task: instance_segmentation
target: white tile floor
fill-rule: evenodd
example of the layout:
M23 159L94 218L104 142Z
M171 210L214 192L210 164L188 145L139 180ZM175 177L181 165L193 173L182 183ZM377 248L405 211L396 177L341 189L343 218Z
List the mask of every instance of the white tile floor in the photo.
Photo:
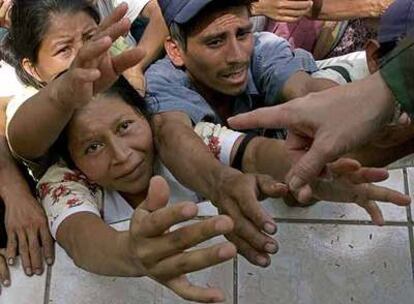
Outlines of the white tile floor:
M367 221L368 217L357 206L328 203L321 203L309 208L289 208L279 201L266 201L265 205L279 223L278 239L280 246L280 252L273 257L271 266L266 269L255 267L249 264L241 257L227 263L191 275L191 279L195 282L221 287L225 290L227 298L226 303L233 304L339 304L345 303L356 304L414 304L414 245L413 228L414 208L400 208L382 205L387 222L385 227L376 227ZM106 303L171 304L186 303L169 291L148 279L135 279L100 277L76 268L63 250L57 247L57 256L55 265L41 277L26 278L18 266L12 269L12 288L4 288L0 300L0 304L73 304ZM414 200L414 169L391 171L391 178L384 184L402 192L409 188ZM211 206L203 205L200 215L207 216L214 214L215 210ZM128 228L128 222L115 225L119 229Z

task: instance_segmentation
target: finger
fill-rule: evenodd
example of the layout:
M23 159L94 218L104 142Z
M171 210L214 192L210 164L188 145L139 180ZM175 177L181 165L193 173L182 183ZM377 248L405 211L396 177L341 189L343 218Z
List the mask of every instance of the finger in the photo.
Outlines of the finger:
M291 125L291 121L295 113L289 108L288 104L283 104L278 106L266 107L260 108L256 110L231 117L228 119L228 123L231 128L240 129L251 129L259 127L266 128L277 128L288 127Z
M384 225L384 219L381 210L375 201L368 201L366 202L360 203L356 203L360 206L365 209L370 216L374 224L380 226Z
M17 247L18 245L16 233L14 232L9 231L7 234L8 238L7 246L6 250L6 254L7 262L9 265L14 265L16 256L17 254Z
M361 185L366 188L362 191L366 193L362 200L371 200L385 202L393 203L393 204L401 206L405 206L409 205L411 201L410 197L399 192L385 187L368 184Z
M154 244L158 250L155 254L157 259L159 259L179 253L186 250L214 237L231 232L234 226L233 222L229 216L221 215L190 225L182 227L166 234L157 240L157 244Z
M306 205L312 201L313 195L312 187L308 184L304 186L297 192L297 199L301 204Z
M226 301L223 293L220 289L216 288L208 287L201 287L191 284L188 280L186 276L180 276L182 277L172 279L166 283L167 288L168 287L181 297L186 300L191 301L202 303L214 303Z
M227 236L225 237L230 241L236 246L238 253L245 257L249 262L253 264L258 266L265 267L269 266L271 262L271 260L268 254L264 252L260 251L260 252L254 248L244 240L240 238L236 235L233 233L225 235Z
M308 7L304 9L282 9L277 13L281 16L276 20L279 21L284 18L292 18L299 19L305 15L309 12L309 8Z
M271 177L266 175L257 175L257 183L259 188L260 194L261 194L259 199L261 200L267 197L277 198L285 196L288 194L288 189L287 185L278 182Z
M51 236L47 227L42 227L40 230L40 236L42 244L44 258L46 262L48 265L52 265L54 262L55 257L54 252L54 247L53 240Z
M90 66L90 61L94 60L108 51L112 45L112 41L110 37L105 36L97 40L90 41L83 46L80 50L73 64L75 67L79 67L84 68Z
M95 81L101 77L101 72L97 69L92 68L90 69L76 68L71 72L69 77L71 77L75 87L77 88L78 85L81 86L85 84L90 83Z
M1 284L7 287L10 286L10 276L9 269L4 256L1 253L0 256L0 278Z
M30 230L27 234L29 246L29 255L31 260L31 264L33 272L37 275L41 275L43 272L43 264L42 253L38 238L38 234L37 231Z
M285 10L298 11L306 11L310 9L312 7L313 3L312 1L306 1L308 0L304 1L292 1L280 2L278 6L279 6L280 12L282 12Z
M348 174L347 176L352 182L356 184L367 183L380 182L385 180L389 177L389 173L386 169L376 168L365 168L365 167L360 169L356 172L352 174Z
M20 259L21 257L22 266L26 274L26 275L30 276L33 274L31 265L30 261L29 250L28 240L24 231L21 230L17 232L18 238L18 244Z
M356 160L347 158L341 158L336 161L327 165L330 172L336 175L339 175L347 173L354 172L361 168L361 164Z
M134 221L140 222L137 228L137 234L144 237L153 237L161 235L170 228L174 225L188 220L194 218L197 214L198 208L196 204L189 202L183 202L176 204L163 208L154 212L150 214L137 213L137 216L134 215Z
M161 261L154 267L152 272L155 277L160 279L163 281L185 274L197 271L226 261L234 257L237 252L235 246L230 243L225 243L221 244L217 244L210 247L181 253L165 259Z
M145 55L145 51L140 48L135 47L120 54L112 58L113 65L116 73L119 75L130 68L135 66L136 65L143 59Z
M100 32L102 32L109 28L112 25L118 22L124 18L128 10L128 5L124 2L123 2L114 9L111 14L103 19L100 24L98 30Z
M146 199L140 204L139 208L152 212L166 206L168 202L170 196L170 192L168 184L165 179L160 176L153 176L150 181L148 192Z
M107 36L111 38L112 42L116 41L119 37L124 36L129 32L131 25L129 19L125 18L113 24L109 27L103 31L98 32L91 41Z

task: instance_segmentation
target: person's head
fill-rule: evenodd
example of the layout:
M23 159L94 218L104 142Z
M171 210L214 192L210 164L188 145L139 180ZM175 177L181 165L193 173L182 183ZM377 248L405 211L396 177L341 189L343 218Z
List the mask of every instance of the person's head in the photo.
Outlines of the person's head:
M67 126L59 143L63 159L86 175L89 180L105 188L111 189L128 194L139 194L146 190L153 172L153 164L154 154L152 132L147 117L144 100L122 76L109 90L97 96L87 105L76 112Z
M390 6L381 18L379 27L377 40L369 40L365 48L367 56L367 62L370 73L375 73L379 68L384 58L393 50L400 40L404 39L414 28L414 1L410 0L395 0Z
M175 66L185 69L192 80L199 88L226 95L235 96L243 92L247 85L248 70L253 49L252 25L249 19L249 7L252 0L158 0L165 20L170 31L170 35L167 39L164 46L168 55Z
M8 42L17 62L17 72L21 80L26 84L39 88L43 86L69 67L74 58L85 41L89 39L95 32L99 23L99 16L93 5L87 0L27 0L23 1L15 1L11 13L11 26Z

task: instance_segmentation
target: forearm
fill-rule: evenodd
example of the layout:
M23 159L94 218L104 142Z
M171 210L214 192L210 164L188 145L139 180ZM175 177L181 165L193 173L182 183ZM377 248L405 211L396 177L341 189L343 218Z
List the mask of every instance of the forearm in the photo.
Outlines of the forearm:
M236 170L221 164L214 156L198 135L194 131L191 125L191 121L186 117L187 121L183 118L186 114L175 112L177 113L165 113L157 115L154 123L156 144L160 157L163 162L178 180L184 185L208 198L209 198L213 190L220 181L224 174L231 173Z
M157 59L163 49L163 43L165 38L168 34L168 30L158 4L156 0L151 0L146 6L143 11L143 16L149 19L149 22L138 45L140 47L145 50L146 53L143 59L139 64L139 66L143 72L151 63Z
M84 212L75 214L64 220L57 232L57 241L66 251L77 266L90 272L101 275L134 277L144 275L142 268L137 266L129 256L128 249L128 231L122 232L118 232L109 226L100 218L93 214Z
M12 148L15 153L27 159L35 159L44 155L54 143L74 113L74 108L67 106L60 102L54 87L54 83L41 90L35 95L21 105L11 120L8 129L8 137Z
M376 18L380 17L394 0L320 0L318 1L314 1L314 6L313 15L311 11L308 16L313 19L324 20L347 20L355 18ZM320 6L320 9L317 7Z

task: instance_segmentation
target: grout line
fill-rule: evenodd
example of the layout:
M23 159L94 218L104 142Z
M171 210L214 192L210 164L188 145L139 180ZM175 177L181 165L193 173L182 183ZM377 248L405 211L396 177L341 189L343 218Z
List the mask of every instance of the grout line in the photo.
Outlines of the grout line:
M304 224L324 224L347 225L354 225L373 226L377 226L369 220L348 220L326 219L306 219L284 218L273 218L277 223L281 223ZM402 227L412 227L413 223L393 221L386 221L383 226Z
M412 227L408 227L409 245L410 249L411 261L412 271L413 281L414 279L414 228ZM408 178L407 169L403 168L404 180L404 190L406 195L410 195L410 191ZM406 211L407 209L407 218L408 222L412 224L413 223L412 219L411 208L410 206L407 206Z
M236 255L233 260L233 304L238 304L238 255Z
M44 304L49 304L50 298L50 287L52 272L52 266L47 266L46 279L46 283L44 295Z

